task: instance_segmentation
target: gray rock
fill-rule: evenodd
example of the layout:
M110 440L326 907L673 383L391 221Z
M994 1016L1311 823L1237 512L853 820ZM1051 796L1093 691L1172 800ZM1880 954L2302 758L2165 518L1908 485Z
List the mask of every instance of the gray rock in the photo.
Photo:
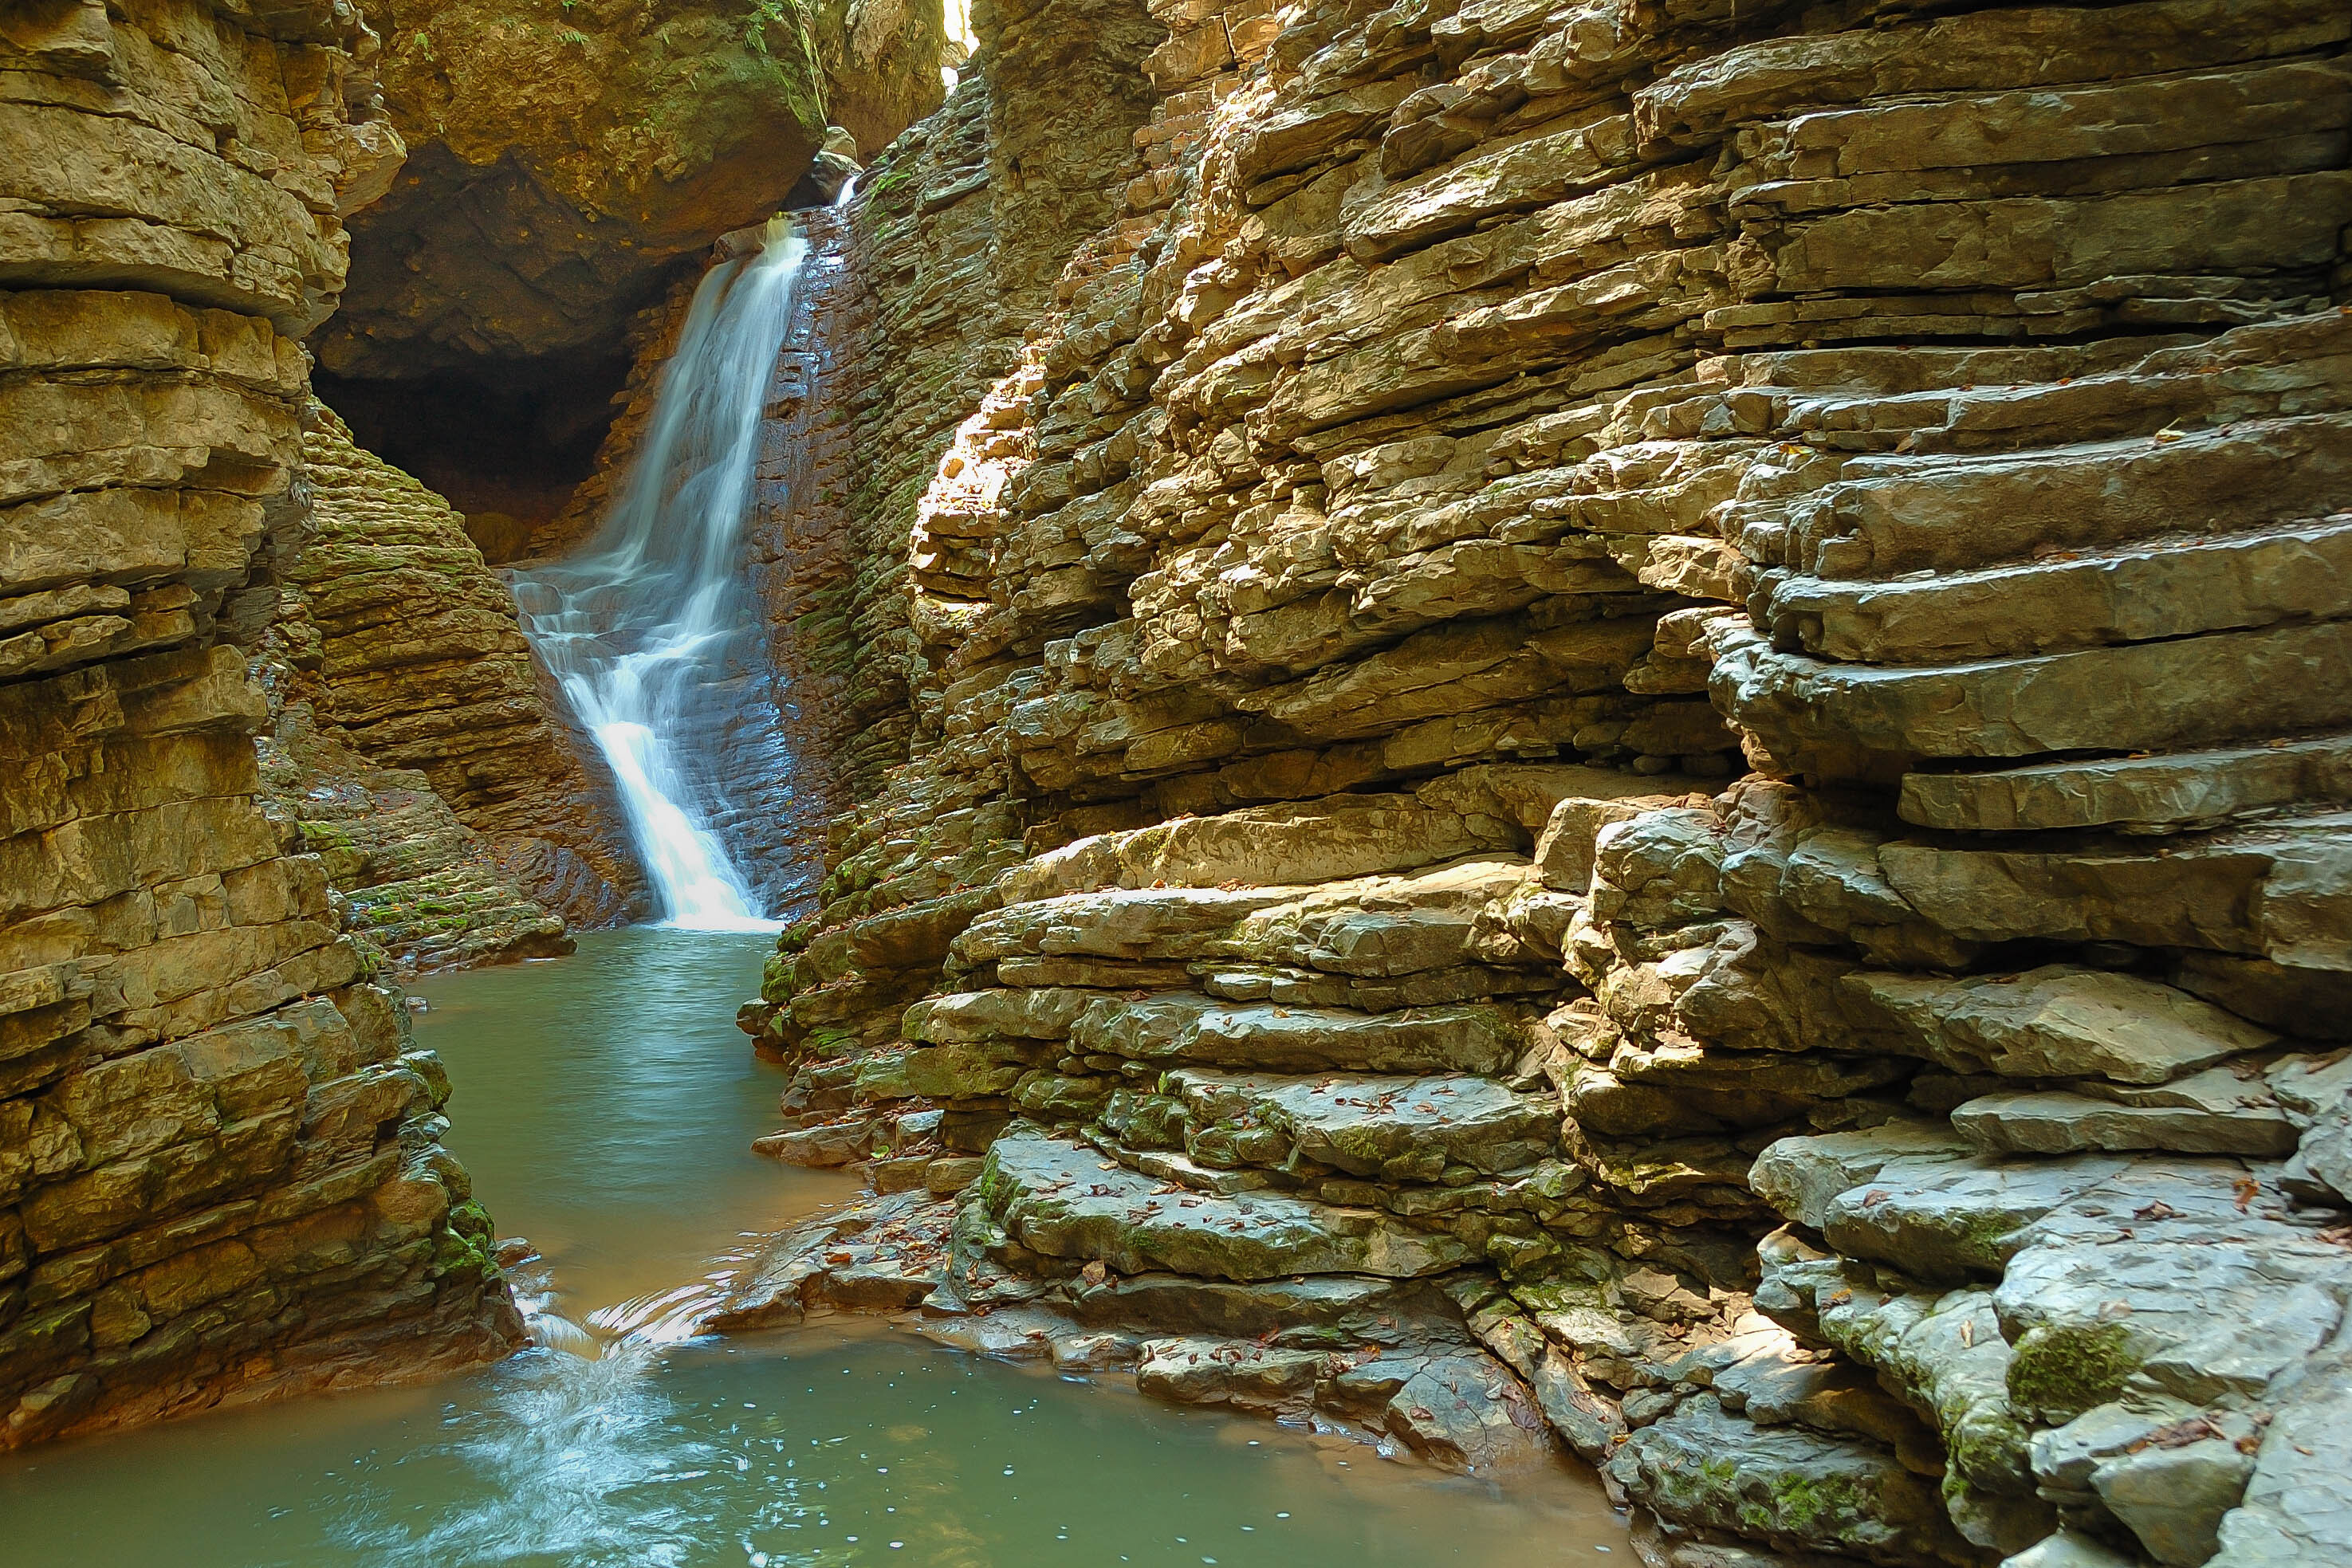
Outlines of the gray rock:
M1990 773L1907 774L1903 780L1900 811L1905 821L1931 828L1988 831L2088 828L2107 825L2176 831L2217 825L2240 814L2310 799L2344 799L2352 789L2352 743L2334 737L2273 747L2233 748L2034 765Z
M2270 1183L2231 1159L2147 1158L2134 1162L2110 1181L2080 1192L2020 1233L1994 1299L2015 1354L2008 1382L2020 1406L2064 1421L2129 1389L2202 1405L2230 1395L2258 1395L2276 1374L2324 1343L2341 1315L2333 1283L2344 1278L2349 1261L2343 1249L2321 1239L2317 1221L2291 1214Z
M1500 1073L1515 1061L1521 1047L1520 1031L1510 1015L1500 1008L1481 1005L1418 1009L1386 1014L1223 1002L1189 992L1171 992L1138 1001L1099 998L1079 1016L1069 1035L1075 1049L1145 1061L1190 1062L1294 1071L1340 1071Z
M2139 1568L2133 1560L2089 1536L2063 1530L2027 1549L2005 1559L2000 1568Z
M1964 1161L1972 1157L1972 1146L1942 1124L1897 1119L1866 1130L1780 1139L1758 1155L1750 1175L1754 1189L1788 1218L1818 1231L1823 1227L1830 1202L1842 1193L1876 1176L1882 1168L1898 1160L1915 1164L1933 1160Z
M1098 1260L1121 1274L1167 1270L1236 1281L1257 1281L1300 1274L1360 1273L1399 1278L1435 1273L1470 1260L1472 1249L1453 1236L1414 1229L1378 1213L1269 1194L1219 1197L1192 1193L1122 1168L1083 1144L1013 1131L997 1140L973 1193L1010 1238L1033 1252L1064 1260Z
M2193 1568L2211 1556L2219 1545L2219 1528L2223 1515L2240 1502L2255 1462L2231 1439L2210 1437L2176 1447L2157 1444L2108 1460L2095 1469L2090 1481L2110 1511L2132 1530L2150 1556L2168 1568Z
M2208 1568L2336 1568L2352 1560L2352 1490L2344 1484L2352 1472L2352 1366L2340 1359L2296 1390L2294 1401L2277 1412L2263 1439L2241 1506L2224 1517L2219 1531L2221 1548Z
M1726 1412L1716 1396L1702 1393L1684 1402L1672 1415L1632 1433L1606 1469L1637 1502L1685 1527L1724 1531L1789 1551L1831 1550L1888 1564L1976 1563L1977 1552L1954 1531L1934 1482L1907 1471L1890 1452L1874 1443L1834 1439L1795 1427L1763 1427Z
M1137 1385L1147 1395L1185 1404L1234 1404L1268 1409L1304 1408L1310 1403L1318 1377L1323 1374L1327 1356L1318 1351L1267 1348L1217 1339L1188 1337L1145 1340L1140 1346Z
M1387 1402L1383 1414L1385 1426L1419 1453L1444 1468L1484 1476L1525 1472L1548 1463L1553 1456L1545 1419L1533 1395L1505 1366L1473 1351L1433 1357L1403 1384Z
M1948 979L1899 975L1857 974L1841 983L1868 1012L1882 1013L1914 1051L1956 1071L1985 1070L2024 1078L2104 1077L2126 1083L2158 1083L2277 1041L2272 1033L2175 988L2133 976L2053 965L2021 975Z
M2105 1099L2058 1092L1999 1093L1967 1102L1951 1113L1954 1129L1990 1154L2149 1150L2279 1155L2294 1148L2296 1134L2269 1096L2224 1072L2199 1073L2184 1084L2212 1078L2221 1092L2197 1103L2120 1104Z
M2126 1167L2121 1157L2080 1154L2049 1161L1994 1160L1955 1161L1903 1159L1883 1166L1872 1179L1836 1196L1824 1207L1822 1231L1840 1252L1885 1262L1913 1277L1937 1282L1956 1282L1971 1275L1997 1277L2020 1246L2026 1227Z
M1448 1166L1464 1166L1491 1175L1528 1166L1556 1149L1559 1111L1552 1097L1519 1094L1491 1079L1464 1075L1410 1077L1334 1074L1300 1078L1187 1069L1165 1074L1165 1090L1186 1103L1192 1114L1195 1140L1244 1124L1275 1132L1286 1158L1303 1158L1357 1175L1433 1181Z

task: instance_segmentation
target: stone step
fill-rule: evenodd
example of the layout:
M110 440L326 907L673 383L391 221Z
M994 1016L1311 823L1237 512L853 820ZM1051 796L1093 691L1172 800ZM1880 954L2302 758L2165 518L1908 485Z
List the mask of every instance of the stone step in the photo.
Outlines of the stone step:
M2122 1084L2158 1084L2279 1041L2272 1032L2179 990L2139 977L2054 965L2015 975L1946 978L1859 971L1842 979L1840 988L1868 1033L1890 1049L1918 1055L1953 1071L2032 1079L2102 1077Z
M1072 1261L1097 1260L1121 1275L1162 1270L1233 1281L1261 1281L1311 1274L1349 1273L1402 1279L1433 1274L1474 1260L1473 1249L1451 1236L1422 1231L1379 1213L1264 1192L1218 1196L1192 1193L1129 1170L1087 1145L1017 1127L995 1142L976 1188L988 1215L1011 1241L1033 1253Z
M1030 966L1051 961L1167 965L1205 960L1280 965L1356 977L1391 977L1469 964L1479 914L1491 901L1510 895L1527 878L1527 862L1517 854L1489 853L1396 874L1360 876L1324 884L1118 887L1047 896L983 914L956 940L955 959L969 970L988 964Z
M1239 1002L1267 1001L1288 1008L1324 1008L1381 1011L1450 1005L1510 996L1549 994L1559 988L1557 967L1501 967L1485 964L1422 971L1390 978L1365 978L1272 966L1211 961L1198 966L1197 985L1214 998Z
M1523 1044L1522 1029L1514 1013L1500 1006L1478 1004L1412 1009L1391 1013L1225 1002L1184 990L1133 1000L1108 998L1090 1004L1073 1024L1068 1038L1074 1051L1148 1061L1181 1062L1299 1072L1336 1070L1381 1072L1500 1073L1516 1061Z
M2340 914L2352 892L2352 811L2333 811L2268 821L2235 830L2142 847L2126 841L2064 848L2033 845L1978 849L1904 841L1880 846L1875 859L1888 883L1924 918L1965 941L2116 941L2150 947L2180 946L2222 954L2258 955L2301 972L2340 978L2352 967Z
M2109 826L2180 830L2220 825L2236 815L2311 800L2352 801L2352 736L2337 735L2252 747L2051 763L1986 773L1908 773L1903 779L1899 811L1904 821L1930 828L1974 831L2047 831Z
M2125 1091L2115 1097L2059 1092L1995 1093L1967 1102L1951 1113L1954 1128L1987 1153L2063 1154L2083 1151L2139 1151L2283 1156L2296 1147L2298 1132L2259 1077L2244 1080L2226 1068L2212 1068L2151 1090Z
M2352 726L2352 686L2340 674L2352 666L2352 622L2326 622L1962 664L1898 666L1848 666L1774 650L1759 633L1731 630L1710 638L1718 658L1712 689L1732 720L1756 734L1785 766L1802 769L1817 756L1840 760L1863 751L1897 759L2027 758L2070 749L2116 752L2195 747Z
M1884 456L1855 459L1789 541L1790 566L1825 577L1887 579L1913 570L1958 571L2027 558L2037 549L2093 549L2171 534L2189 520L2214 532L2252 528L2284 517L2312 517L2341 505L2352 470L2352 414L2327 413L2247 422L2157 443L2146 437L2081 444L2023 455Z
M1216 1163L1263 1164L1307 1160L1358 1176L1396 1181L1436 1181L1452 1166L1492 1176L1531 1166L1557 1149L1560 1111L1555 1096L1521 1094L1490 1078L1463 1074L1415 1076L1335 1074L1302 1078L1183 1068L1164 1076L1162 1089L1183 1102L1192 1115L1186 1145L1195 1157Z
M1002 882L1001 888L1007 906L1095 889L1282 889L1412 870L1483 853L1523 848L1514 824L1444 797L1442 790L1427 799L1409 794L1353 794L1172 820L1146 828L1089 836L1027 861Z
M1782 647L1792 639L1810 655L1833 661L1911 665L1978 658L2032 655L2106 643L2136 643L2299 618L2325 619L2352 611L2352 514L2220 538L2199 537L2077 555L2061 551L2046 559L1963 572L1882 582L1794 576L1773 586L1766 618Z

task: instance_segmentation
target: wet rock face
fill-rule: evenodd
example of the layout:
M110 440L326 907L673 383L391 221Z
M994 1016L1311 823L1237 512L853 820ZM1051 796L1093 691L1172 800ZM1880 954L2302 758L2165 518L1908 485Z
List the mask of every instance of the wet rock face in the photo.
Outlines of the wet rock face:
M545 521L587 473L632 355L625 329L724 232L761 221L788 204L832 123L846 124L870 152L939 103L939 18L917 5L760 5L717 0L594 0L527 15L486 0L394 0L370 12L384 40L380 68L387 111L410 145L408 162L355 224L352 274L340 313L314 340L327 392L369 446L422 476L465 508Z
M73 3L13 8L0 26L0 157L14 211L0 227L0 1447L174 1414L241 1396L418 1375L501 1353L520 1331L463 1172L438 1145L446 1081L337 925L322 866L262 803L254 738L269 711L232 638L258 631L267 607L246 588L263 538L298 525L304 361L296 340L341 287L341 209L379 189L399 144L372 107L371 38L347 8L295 5L248 11L168 2L115 11Z
M869 657L906 758L836 821L820 917L788 935L744 1028L798 1068L774 1153L828 1164L871 1157L878 1185L963 1194L917 1268L936 1314L1013 1301L1074 1316L1131 1277L1202 1316L1288 1265L1307 1280L1431 1278L1559 1438L1659 1519L1658 1561L1695 1568L1773 1552L1894 1564L2326 1562L2344 1555L2337 1481L2298 1515L2343 1399L2347 946L2343 533L2352 423L2347 17L2305 0L2159 0L2122 7L1161 6L1118 216L1079 244L924 487L866 508L863 578L904 587L904 631ZM1312 1368L1255 1360L1216 1388L1315 1383ZM1194 1386L1155 1353L1152 1387Z

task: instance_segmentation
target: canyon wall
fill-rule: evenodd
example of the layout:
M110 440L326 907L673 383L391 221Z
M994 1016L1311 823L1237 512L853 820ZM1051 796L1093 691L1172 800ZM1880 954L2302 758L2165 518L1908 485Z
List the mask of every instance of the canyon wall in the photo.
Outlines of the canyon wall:
M346 6L298 4L254 7L167 0L115 7L52 0L0 20L0 1447L278 1392L411 1376L503 1353L520 1330L463 1172L437 1144L448 1084L429 1055L411 1051L398 1000L364 979L360 954L338 930L321 863L263 800L254 739L268 711L232 637L266 621L269 589L246 586L264 536L299 523L305 362L298 340L332 307L344 274L343 210L382 183L402 147L376 108L367 68L374 42Z
M1291 5L1158 0L1150 22L1111 9L1150 94L1081 99L1021 75L1021 37L1084 37L1074 4L982 17L982 77L877 164L851 244L866 299L835 371L855 464L813 522L843 570L813 608L847 742L818 916L788 933L744 1029L796 1070L773 1154L867 1164L879 1197L862 1215L779 1240L721 1318L772 1322L818 1302L915 1305L959 1343L1135 1368L1147 1391L1347 1422L1445 1464L1492 1473L1573 1450L1639 1510L1653 1563L2320 1564L2352 1557L2349 1082L2352 466L2352 16L2321 0L2156 0L2105 6L1496 0ZM1100 226L1050 235L1021 192L1080 184L1032 161L1084 143Z
M626 919L644 889L611 782L587 737L568 731L561 701L531 660L509 588L486 567L460 517L415 479L355 446L339 417L313 400L304 407L299 523L272 532L261 559L276 594L266 630L250 644L272 714L263 746L265 788L322 858L331 886L344 898L345 925L371 955L401 974L571 951L565 927L601 928Z

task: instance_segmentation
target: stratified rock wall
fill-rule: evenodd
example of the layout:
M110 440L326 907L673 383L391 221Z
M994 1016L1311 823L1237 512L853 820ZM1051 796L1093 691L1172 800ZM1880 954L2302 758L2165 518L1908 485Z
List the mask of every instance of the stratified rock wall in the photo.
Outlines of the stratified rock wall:
M1448 1463L1494 1469L1527 1457L1523 1408L1655 1518L1654 1561L2076 1564L2334 1563L2352 1555L2342 1476L2352 1166L2341 1017L2352 991L2345 749L2352 442L2352 15L2319 0L2155 0L2113 6L1437 4L1268 7L1158 5L1150 110L1110 217L1012 319L1021 354L971 410L919 497L858 536L861 577L906 576L905 716L859 710L873 735L912 722L906 762L845 802L819 919L790 933L746 1029L799 1067L773 1153L824 1164L869 1158L890 1223L774 1264L734 1311L767 1322L804 1298L1054 1310L1128 1332L1147 1389L1360 1421ZM1493 1354L1482 1399L1402 1391L1457 1363L1424 1286ZM1036 146L1008 49L990 71L992 147Z
M429 1054L412 1052L396 1000L362 979L360 955L337 928L320 862L260 802L254 736L268 713L226 631L257 625L259 601L240 590L265 532L298 526L304 361L295 337L331 306L343 275L340 209L380 187L400 142L373 110L369 34L340 5L234 6L157 0L123 8L63 3L11 9L0 24L0 1448L283 1391L405 1377L502 1353L520 1330L463 1172L437 1144L448 1084Z
M563 924L592 929L625 919L643 885L609 778L591 768L593 743L563 728L561 703L530 659L509 591L486 566L456 512L412 477L357 447L333 412L312 401L305 410L300 525L272 538L266 559L278 594L259 648L273 709L272 791L328 860L331 883L349 898L353 925L404 971L561 950Z
M986 17L980 61L939 113L893 143L862 175L854 208L795 214L816 247L804 280L810 307L783 353L763 444L751 554L788 705L783 727L799 763L778 810L791 831L785 852L809 869L795 880L795 912L805 911L823 864L845 861L842 841L877 831L866 814L844 809L874 792L885 769L903 760L915 733L907 686L921 645L908 624L907 545L918 502L962 423L1021 353L1021 336L1035 311L1051 306L1063 261L1110 210L1137 163L1131 139L1148 111L1135 64L1163 33L1130 3L1068 3L1016 19ZM614 473L649 396L641 391L618 419L599 465ZM1072 99L1070 80L1042 63L1056 49L1099 91ZM1026 154L1016 158L993 132L1010 118L1026 126ZM1039 67L1016 75L989 64L1014 52ZM578 501L541 538L561 535L581 509Z

